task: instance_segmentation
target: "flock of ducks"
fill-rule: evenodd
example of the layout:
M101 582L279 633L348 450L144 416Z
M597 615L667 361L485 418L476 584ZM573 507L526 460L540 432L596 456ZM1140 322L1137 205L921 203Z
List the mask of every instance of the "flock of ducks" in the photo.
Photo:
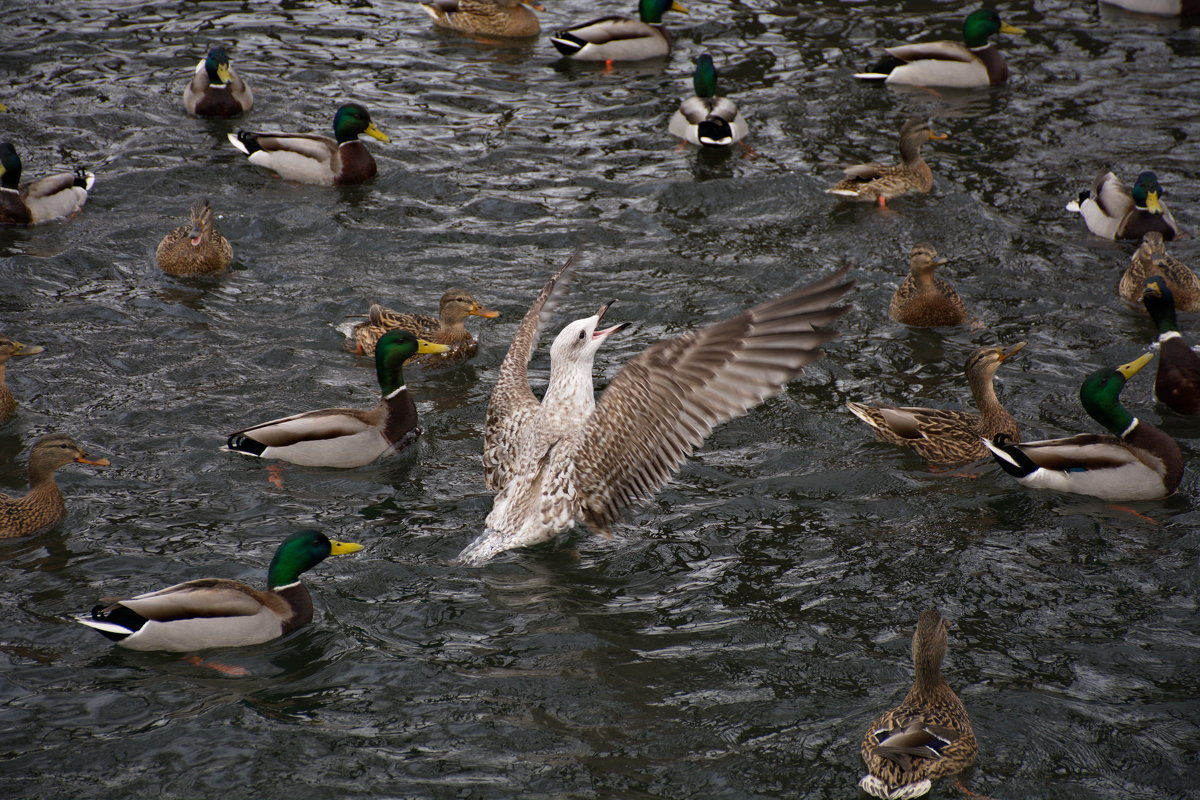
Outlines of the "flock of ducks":
M606 537L625 511L656 493L714 428L780 392L838 333L825 327L850 309L836 302L853 286L844 269L716 324L653 345L626 363L596 400L592 379L593 357L626 323L600 327L612 303L562 328L552 342L549 385L540 401L530 389L527 368L547 316L565 292L577 261L574 256L548 279L518 327L488 404L483 451L486 486L497 493L483 534L460 553L458 564L480 565L499 553L549 540L580 523ZM935 465L961 465L989 457L1024 485L1121 501L1160 498L1176 490L1184 468L1179 446L1161 430L1131 414L1119 401L1124 384L1153 359L1152 353L1088 376L1080 388L1080 404L1109 433L1027 442L993 389L996 370L1026 346L980 347L966 362L965 375L978 412L850 402L847 407L883 440L910 448ZM380 401L370 410L335 408L306 412L253 425L228 434L225 450L315 467L353 468L409 447L421 432L402 369L444 367L476 356L477 344L463 321L500 316L457 287L443 294L437 317L371 306L364 322L343 325L349 351L375 359ZM313 602L299 576L328 557L360 551L360 545L301 530L280 543L269 568L265 592L227 579L199 579L129 598L108 598L77 620L126 648L182 652L266 642L310 622ZM1175 311L1200 311L1200 279L1164 249L1180 233L1153 172L1142 172L1130 188L1106 171L1069 206L1098 237L1140 241L1117 290L1125 302L1146 311L1158 330L1157 399L1179 414L1200 415L1200 359L1179 334ZM972 762L978 749L966 710L940 673L949 625L935 608L921 613L912 642L915 682L902 703L872 723L861 742L868 773L859 784L868 794L889 800L921 796L938 777L956 774ZM362 105L348 102L333 115L333 136L240 130L227 137L252 162L290 181L347 186L370 179L378 170L360 135L389 142ZM1024 32L1003 22L993 9L968 14L962 40L900 45L856 78L929 87L984 87L1005 82L1009 67L990 37ZM683 8L672 0L639 0L637 19L612 15L556 32L550 42L564 57L588 61L640 60L668 54L673 44L662 14ZM0 496L0 537L30 536L58 524L67 512L53 473L67 463L106 466L65 435L48 435L34 442L28 459L29 492L17 498ZM33 224L69 217L81 209L96 178L84 169L20 184L21 162L13 144L0 143L0 223ZM920 153L925 142L946 138L915 116L899 129L900 163L851 165L829 193L879 204L909 192L930 192L934 175ZM947 261L925 243L912 248L909 271L892 298L888 314L906 326L937 327L972 324L965 303L935 269ZM668 123L671 134L701 147L726 147L745 139L750 130L734 102L717 94L717 71L704 53L696 60L693 97L686 99ZM228 269L233 249L217 229L210 203L197 199L187 222L162 238L155 261L168 274L195 277ZM540 32L535 3L516 0L436 0L421 4L436 25L483 38L528 37ZM219 46L208 52L183 90L183 107L199 117L237 117L252 109L255 96ZM34 355L42 349L0 336L0 423L15 416L17 404L3 377L8 359ZM1172 0L1120 0L1119 5L1144 4L1185 8Z

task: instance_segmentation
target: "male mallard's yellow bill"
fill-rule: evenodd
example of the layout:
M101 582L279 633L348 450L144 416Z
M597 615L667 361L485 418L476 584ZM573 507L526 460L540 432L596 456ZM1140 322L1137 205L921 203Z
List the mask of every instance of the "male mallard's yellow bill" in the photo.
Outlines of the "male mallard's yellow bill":
M14 340L10 340L14 348L11 356L22 356L38 354L44 351L44 347L36 345L29 345L18 342Z
M4 112L8 110L6 105L2 103L0 103L0 112Z
M672 10L680 12L686 14L688 13L687 9L676 0L673 1L670 7Z
M1146 208L1151 212L1160 214L1163 213L1163 208L1159 200L1158 192L1152 191L1147 194Z
M110 466L110 460L103 458L93 460L85 456L79 456L74 459L75 462L85 464L96 466Z
M390 137L384 133L373 123L369 124L364 133L369 136L385 143L390 143Z
M423 354L435 354L448 352L451 348L446 345L427 341L422 339L418 339L418 348L417 352Z
M1025 34L1025 30L1021 28L1002 22L1000 28L1001 33L1016 35L1021 35Z
M1163 297L1160 284L1154 280L1155 275L1151 277L1147 279L1143 292L1143 297L1150 297L1159 298ZM1156 265L1159 263L1152 258L1152 264Z
M1154 352L1148 352L1131 362L1117 367L1116 371L1120 372L1127 380L1139 371L1154 358Z
M231 82L231 71L228 63L218 64L217 71L217 75L220 81L224 84Z
M363 549L363 545L355 543L330 540L331 550L329 555L339 555L353 553Z
M502 313L480 307L476 302L468 312L468 314L491 319L500 317Z
M949 138L948 133L937 133L930 129L928 137L931 140L944 140Z
M1026 342L1023 341L1007 348L1000 353L998 357L998 361L1002 362L1013 356L1026 346Z

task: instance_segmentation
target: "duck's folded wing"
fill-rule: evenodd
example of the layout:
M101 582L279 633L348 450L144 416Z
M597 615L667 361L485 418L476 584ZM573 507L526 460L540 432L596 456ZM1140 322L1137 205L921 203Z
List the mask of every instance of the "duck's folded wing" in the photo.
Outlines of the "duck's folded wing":
M127 599L105 599L101 602L118 603L134 611L146 619L163 622L199 617L223 617L252 616L262 611L263 605L251 588L237 582L223 579L200 579L176 585Z
M247 434L256 441L271 447L283 447L302 441L329 439L361 433L375 426L367 419L365 413L354 409L327 409L299 414L266 422L231 433L230 437Z
M501 365L496 385L490 397L485 423L484 448L485 486L498 491L508 482L509 471L516 458L516 448L522 432L536 413L539 403L529 387L528 366L544 323L544 314L551 313L567 289L579 252L575 251L545 284L518 327L511 345Z
M1138 460L1118 437L1104 434L1081 434L1069 438L1024 442L1017 445L1038 467L1049 470L1072 472L1119 467Z
M693 96L683 101L679 108L679 112L686 120L689 124L696 125L708 119L711 112L711 107L710 102L697 96ZM734 113L736 113L736 106L734 106Z
M820 346L839 335L836 331L817 328L844 314L850 307L831 305L852 286L844 268L830 276L729 319L676 338L659 342L629 362L609 384L576 445L574 484L579 517L596 532L606 533L624 509L654 493L718 424L738 416L780 390L808 364L824 356Z
M649 26L639 20L620 16L611 16L597 19L572 27L557 34L595 45L600 45L615 41L643 38L647 36Z
M1135 207L1130 189L1113 173L1109 171L1098 175L1094 181L1091 197L1106 217L1118 220Z
M887 428L900 437L907 439L918 439L957 434L976 436L975 429L979 416L965 411L912 407L879 406L878 412Z
M77 176L72 173L62 173L42 178L23 185L21 189L21 195L28 203L52 197L60 193L65 192L75 186L77 182ZM72 205L76 204L75 200L71 200Z
M865 182L873 180L884 174L885 170L885 165L874 162L847 166L842 169L846 180L851 181L858 181Z
M330 162L337 153L337 145L335 141L327 137L315 135L272 133L257 133L257 144L262 150L270 152L286 152L300 155L323 162Z
M966 46L961 43L949 41L934 41L904 45L884 49L889 55L906 62L912 62L920 60L932 60L955 61L970 63L977 61L977 57Z

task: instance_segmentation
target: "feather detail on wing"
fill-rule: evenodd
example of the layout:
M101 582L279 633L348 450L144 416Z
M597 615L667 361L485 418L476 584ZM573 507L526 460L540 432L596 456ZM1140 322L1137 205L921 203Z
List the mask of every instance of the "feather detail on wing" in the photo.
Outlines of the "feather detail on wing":
M926 59L972 63L978 61L978 57L962 43L947 41L930 42L902 45L884 49L889 55L906 62L912 62Z
M528 365L545 321L543 314L551 314L568 289L573 270L581 251L575 251L545 284L515 332L513 341L501 365L496 385L491 394L486 417L484 447L485 487L495 490L502 489L509 479L509 470L516 460L516 446L520 439L520 433L536 413L539 403L529 386Z
M201 579L183 583L127 599L103 598L102 603L123 605L149 620L168 622L193 618L231 617L252 616L261 612L265 604L262 598L263 594L239 582L223 579Z
M293 153L323 162L330 162L337 152L338 144L329 137L314 135L275 133L256 133L257 144L264 151L271 153L283 151Z
M1067 438L1019 443L1018 448L1041 469L1060 471L1074 471L1113 468L1139 461L1122 440L1109 434L1081 434Z
M582 520L595 531L605 534L624 509L647 497L663 485L716 425L742 414L777 392L806 365L824 356L820 346L839 335L836 331L817 329L845 313L850 307L831 305L851 287L844 268L826 278L732 318L673 339L659 342L626 364L609 385L576 445L574 482Z
M355 435L376 427L369 417L370 413L354 409L326 409L302 413L266 422L232 433L230 437L248 434L255 440L269 447L283 447L303 441L313 441Z
M29 202L51 197L61 192L65 192L76 186L77 176L73 173L61 173L32 181L20 187L22 197Z
M611 16L597 19L570 28L561 32L560 36L569 37L595 45L600 45L615 41L643 38L653 34L653 27L639 20L620 16Z

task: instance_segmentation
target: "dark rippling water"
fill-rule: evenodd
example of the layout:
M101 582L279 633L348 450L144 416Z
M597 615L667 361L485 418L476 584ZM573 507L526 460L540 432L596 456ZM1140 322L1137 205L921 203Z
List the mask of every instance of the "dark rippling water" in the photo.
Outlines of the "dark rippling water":
M98 175L91 201L74 221L0 233L0 330L47 348L8 370L23 412L0 431L0 489L23 491L23 449L38 433L67 432L114 467L62 469L71 517L49 534L0 544L0 594L6 618L0 649L0 796L7 798L855 798L861 730L907 690L909 637L920 609L936 603L954 623L946 675L970 709L981 745L969 785L996 798L1200 798L1196 470L1169 500L1136 505L1156 526L1086 499L1026 491L989 466L974 480L929 475L921 459L874 440L842 406L850 398L959 407L969 401L961 365L975 346L1029 340L1026 352L999 372L1004 399L1031 437L1096 430L1075 401L1083 374L1136 356L1151 338L1150 324L1119 306L1113 287L1132 247L1094 239L1062 206L1102 168L1157 171L1183 228L1200 230L1200 35L1196 28L1067 0L1005 3L1003 15L1029 35L999 39L1014 71L1007 88L942 96L853 83L880 44L955 34L970 2L697 3L668 19L679 41L671 59L601 70L557 61L547 40L492 48L434 30L412 2L54 2L5 4L1 130L23 153L28 178L83 163ZM485 404L512 330L546 276L583 243L583 274L556 325L616 297L612 318L637 324L600 353L599 384L648 343L722 317L846 264L860 283L828 358L749 416L724 426L612 543L573 531L558 546L510 554L479 570L447 563L479 531L490 502L479 465ZM217 451L223 432L286 413L332 405L371 405L376 390L370 365L345 353L332 326L374 302L427 310L450 285L466 286L505 317L480 323L481 353L467 367L407 376L426 426L418 457L351 471L287 468L283 490L268 484L261 464ZM68 620L96 600L211 574L259 583L278 540L303 525L367 546L310 572L319 617L287 641L205 655L252 673L235 679L167 655L126 652ZM361 100L394 143L369 142L381 172L369 185L342 190L286 184L251 166L224 139L236 126L326 131L337 104ZM824 195L840 163L893 156L898 122L910 112L930 114L952 137L926 149L939 183L933 195L898 200L889 216ZM757 158L678 151L665 126L705 48L750 120ZM932 241L983 327L920 332L889 322L885 305L917 240ZM163 276L152 263L155 245L197 196L209 196L236 251L236 270L217 280L190 283ZM243 123L191 119L180 110L180 87L209 43L225 43L258 97ZM1155 408L1146 375L1126 390L1127 404L1176 436L1193 461L1200 425ZM548 29L625 7L553 0L541 18ZM1189 238L1170 249L1197 266L1200 248ZM544 382L545 350L532 365Z

